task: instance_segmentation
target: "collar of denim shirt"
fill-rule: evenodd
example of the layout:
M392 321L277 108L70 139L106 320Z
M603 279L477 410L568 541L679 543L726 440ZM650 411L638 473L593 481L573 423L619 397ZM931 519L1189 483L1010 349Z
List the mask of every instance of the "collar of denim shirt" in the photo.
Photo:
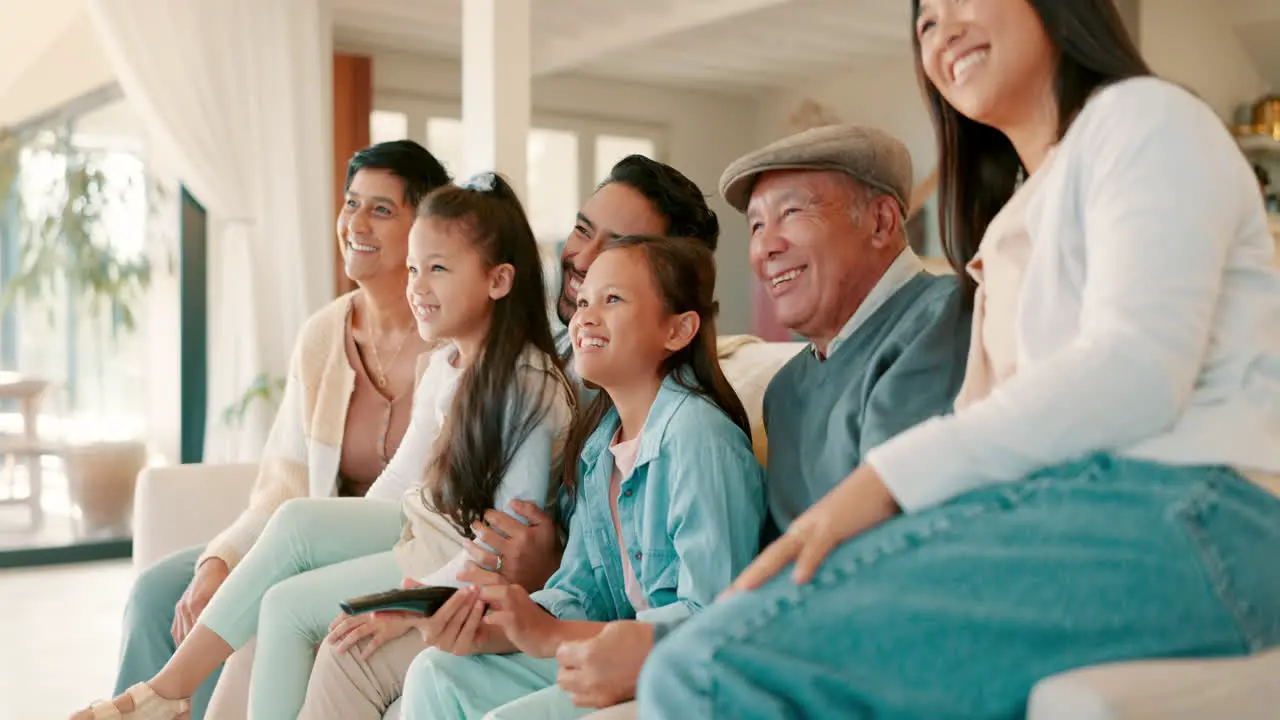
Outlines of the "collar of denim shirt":
M689 388L697 385L690 369L680 368L665 378L651 407L641 432L641 443L637 453L633 472L655 458L662 444L667 427L678 409L695 391ZM610 445L617 432L621 420L615 408L611 408L585 443L581 460L584 464L583 477L589 475Z

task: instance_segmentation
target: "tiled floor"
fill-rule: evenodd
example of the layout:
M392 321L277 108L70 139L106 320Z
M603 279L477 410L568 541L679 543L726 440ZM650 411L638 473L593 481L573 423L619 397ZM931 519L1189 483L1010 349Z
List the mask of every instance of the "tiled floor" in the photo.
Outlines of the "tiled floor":
M111 561L16 570L0 570L0 720L62 720L79 707L111 693L120 638L121 616L134 573L128 560Z

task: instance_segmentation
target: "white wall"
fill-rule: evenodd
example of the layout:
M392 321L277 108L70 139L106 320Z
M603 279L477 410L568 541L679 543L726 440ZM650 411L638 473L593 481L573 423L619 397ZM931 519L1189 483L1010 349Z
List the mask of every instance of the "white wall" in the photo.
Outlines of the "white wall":
M797 82L786 88L762 96L758 102L756 132L757 143L763 145L795 132L788 122L789 117L804 100L818 102L841 122L872 126L893 134L907 146L913 159L914 182L918 184L936 168L937 158L936 143L930 117L916 78L913 59L908 49L900 55L869 60L854 68ZM932 201L924 210L929 229L926 241L926 253L941 255L936 236L935 210Z
M687 175L708 194L711 207L719 214L723 229L718 257L719 272L718 293L721 306L720 331L728 333L746 332L750 324L750 275L746 255L746 234L743 219L717 196L719 175L728 164L755 147L754 125L755 101L749 98L566 76L539 78L533 84L534 114L597 119L654 127L661 134L665 161ZM453 104L460 101L461 71L457 62L407 54L374 54L374 97L388 94L423 98Z
M802 101L808 99L818 102L836 116L840 122L870 125L893 134L906 144L912 155L916 183L927 176L935 167L937 157L932 125L916 79L913 60L908 50L900 55L875 59L848 70L796 82L789 87L763 96L759 102L756 131L757 142L764 144L795 132L787 123L788 118Z
M1156 72L1199 93L1225 119L1229 120L1239 104L1252 102L1269 89L1268 85L1251 61L1231 24L1235 18L1234 7L1204 0L1119 0L1118 6L1131 31L1136 26L1140 48ZM917 183L936 166L936 149L931 123L916 78L909 47L901 55L866 62L842 71L799 81L788 87L761 96L757 113L756 140L762 144L794 132L787 127L787 118L805 98L826 106L840 121L872 125L897 135L910 148L914 162Z
M1232 26L1235 16L1227 5L1207 0L1142 0L1140 21L1140 48L1154 71L1169 80L1183 84L1198 94L1226 121L1231 121L1239 105L1254 102L1268 89L1268 85L1250 59Z

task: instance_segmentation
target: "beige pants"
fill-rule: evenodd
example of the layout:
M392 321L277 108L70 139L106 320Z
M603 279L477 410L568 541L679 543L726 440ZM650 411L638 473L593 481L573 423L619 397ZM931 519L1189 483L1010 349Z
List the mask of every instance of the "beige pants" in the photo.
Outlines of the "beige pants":
M637 706L635 702L630 702L600 710L586 717L584 720L635 720L637 716Z
M413 660L426 647L419 632L415 630L385 644L365 660L360 659L354 648L346 653L337 653L329 643L320 646L309 682L307 696L297 720L380 720L386 710L401 694L408 669Z

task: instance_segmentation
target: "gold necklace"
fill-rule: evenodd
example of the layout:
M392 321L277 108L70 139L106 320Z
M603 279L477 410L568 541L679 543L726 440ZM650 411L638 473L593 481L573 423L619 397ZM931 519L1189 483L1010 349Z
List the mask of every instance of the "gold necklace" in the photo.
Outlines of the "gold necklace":
M382 364L378 350L378 344L377 340L371 338L371 346L374 362L376 366L376 376L373 380L379 389L385 389L388 381L387 375ZM393 367L406 342L410 332L406 331L401 334L401 338L391 359L390 364Z

